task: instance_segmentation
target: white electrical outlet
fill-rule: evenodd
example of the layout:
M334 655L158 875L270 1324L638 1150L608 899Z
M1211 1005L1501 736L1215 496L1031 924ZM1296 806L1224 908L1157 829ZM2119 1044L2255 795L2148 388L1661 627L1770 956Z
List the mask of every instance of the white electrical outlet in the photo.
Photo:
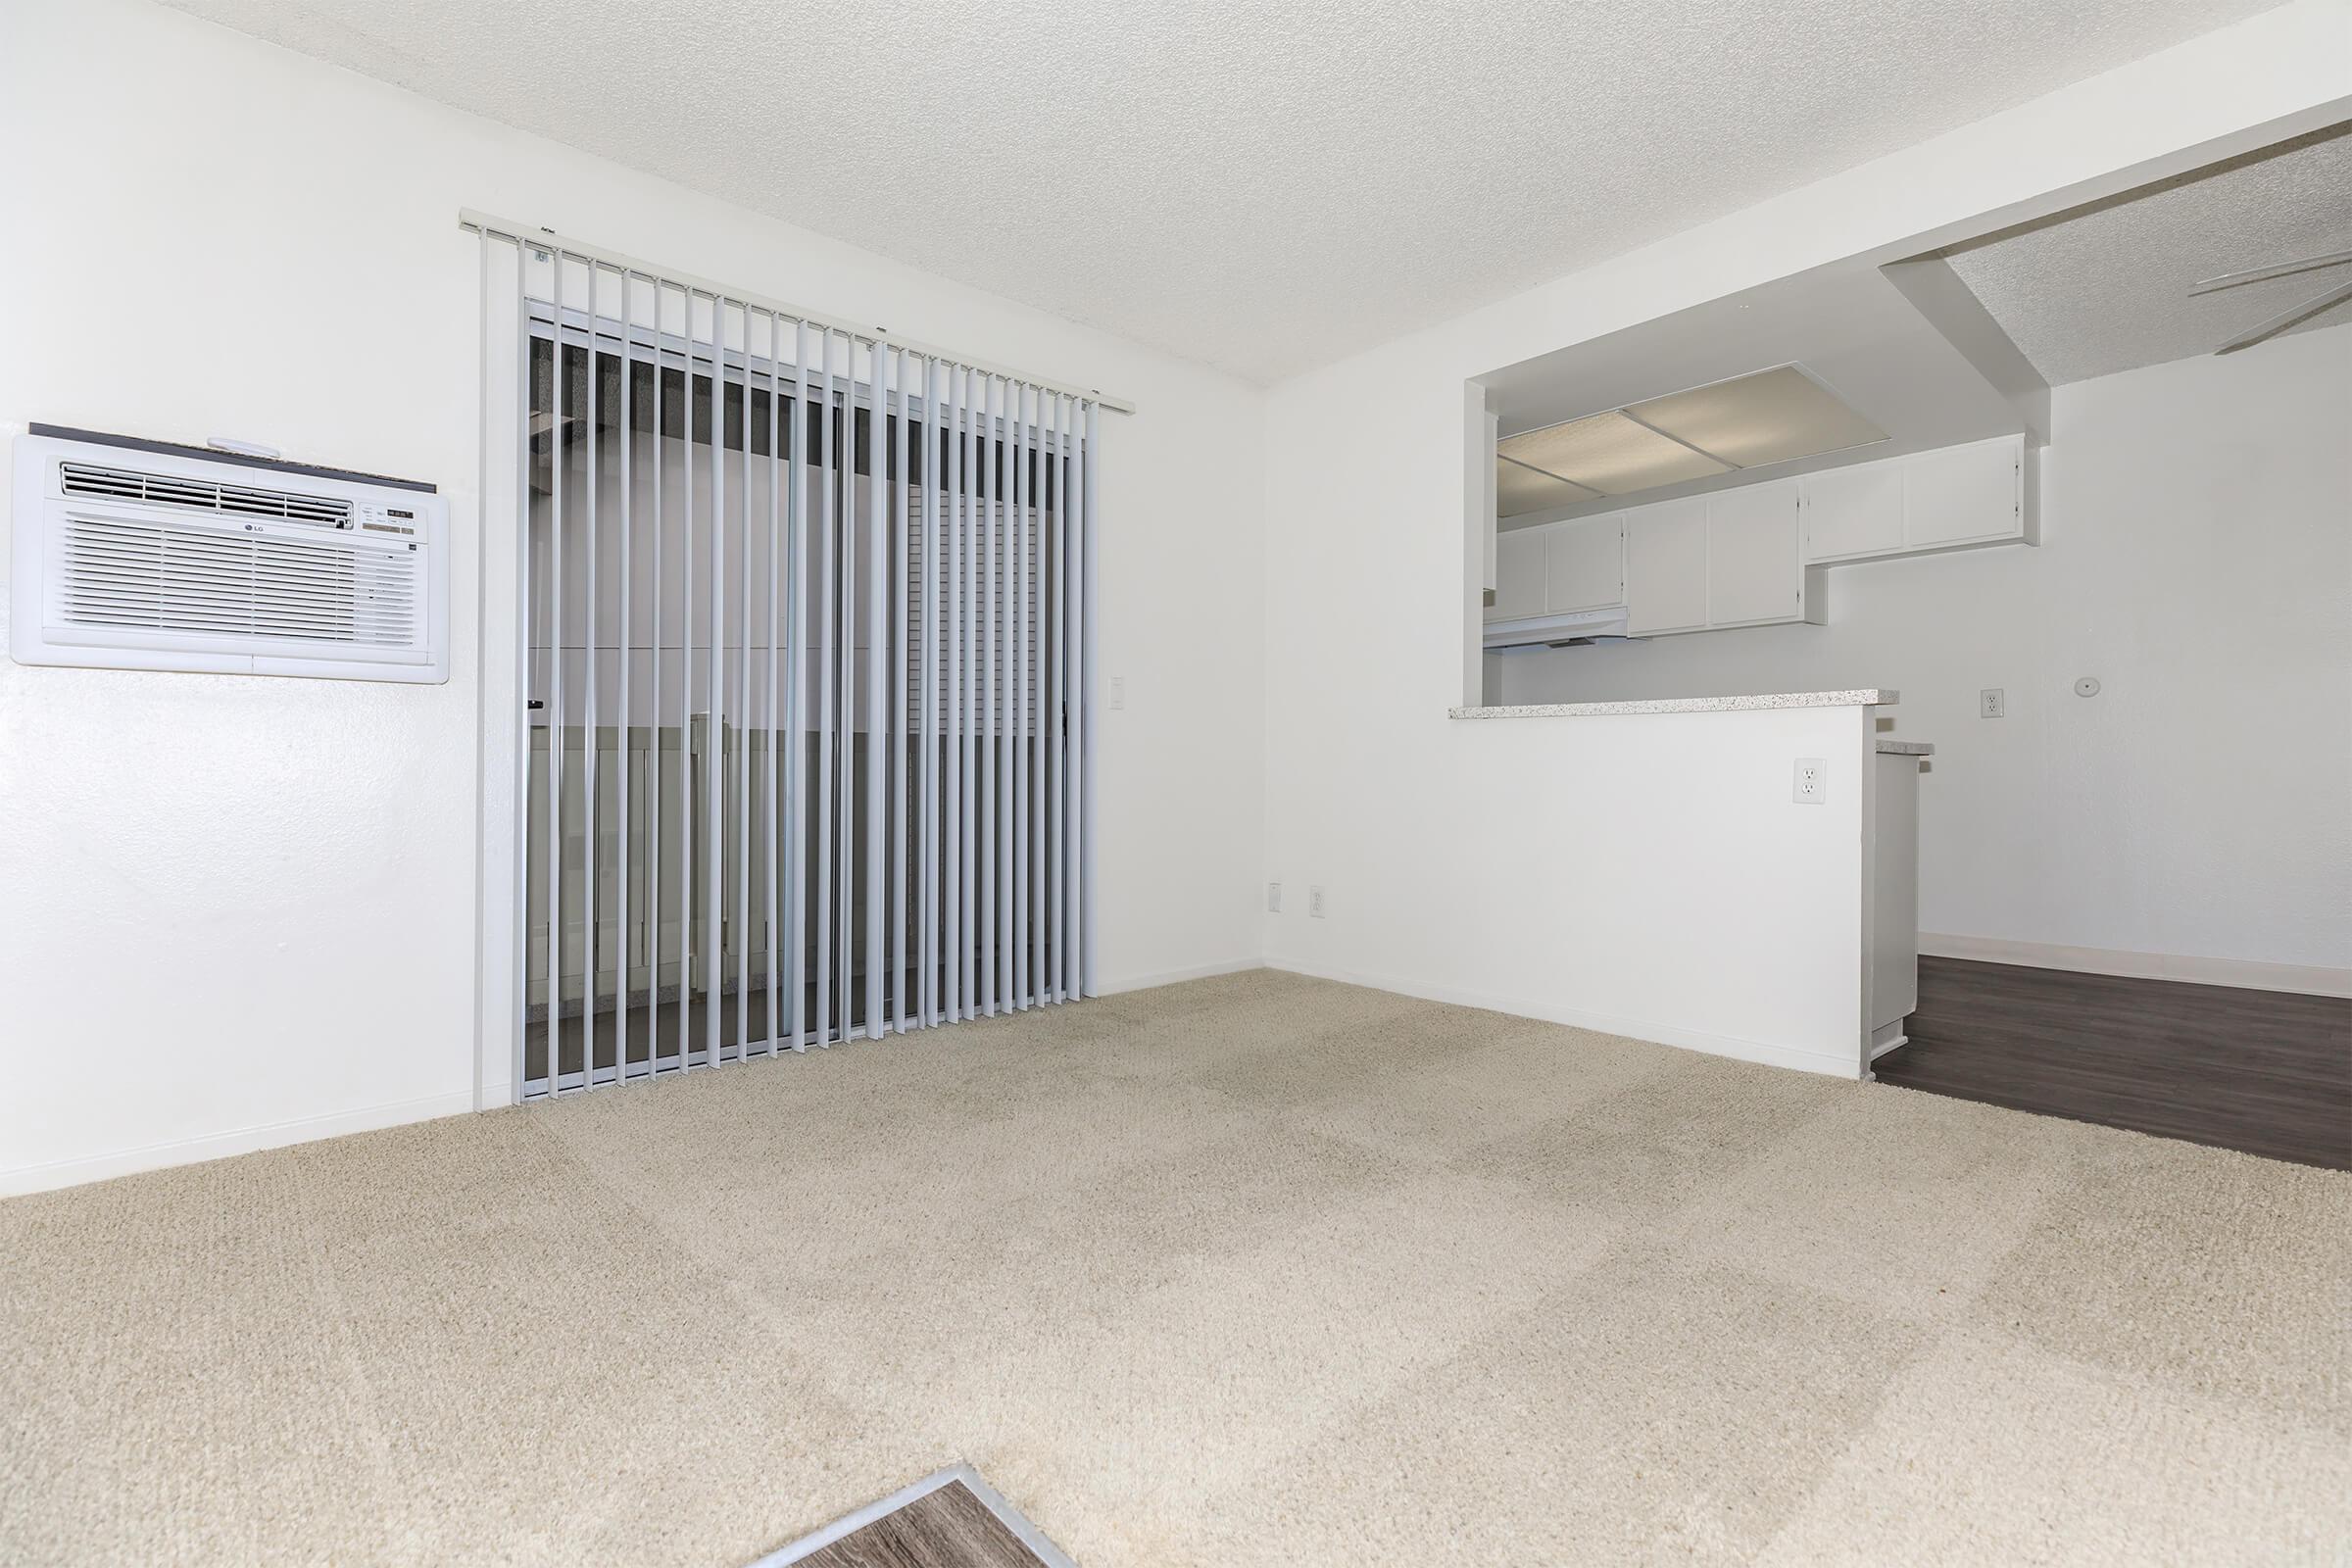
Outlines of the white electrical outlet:
M1800 805L1820 805L1826 802L1826 760L1818 758L1799 758L1794 762L1791 800Z
M1109 707L1115 710L1125 709L1125 685L1123 676L1112 676L1109 681Z
M1985 688L1980 692L1980 716L1984 718L1999 718L2005 715L2005 694L2002 688Z
M1282 884L1277 881L1266 884L1266 906L1267 912L1280 913L1282 906Z
M1320 885L1309 887L1308 914L1314 918L1324 918L1326 914L1325 896L1324 890Z

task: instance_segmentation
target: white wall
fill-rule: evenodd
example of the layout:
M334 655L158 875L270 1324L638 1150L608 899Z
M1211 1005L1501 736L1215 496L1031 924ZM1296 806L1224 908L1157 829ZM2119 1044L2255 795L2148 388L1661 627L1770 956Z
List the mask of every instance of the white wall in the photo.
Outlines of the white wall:
M1830 623L1663 638L1646 643L1499 657L1499 702L1516 703L1890 684L1903 693L1891 731L1938 747L1921 785L1921 927L1928 932L2067 948L2311 966L2352 966L2352 325L2279 339L2227 358L2198 357L2054 389L2052 444L2043 456L2042 544L1836 567L1827 572ZM2004 689L2006 717L1977 717L1978 692ZM2073 695L2081 675L2102 682L2097 698Z
M1278 966L1821 1071L1855 1073L1862 1028L1861 808L1866 709L1838 709L1596 717L1456 719L1465 551L1461 523L1460 373L1408 344L1372 357L1371 366L1276 389L1275 416L1286 436L1269 450L1268 813L1266 877L1286 885L1282 913L1265 915L1268 960ZM1790 800L1792 761L1803 756L1830 761L1828 805L1798 808ZM1326 889L1326 916L1306 914L1311 886Z
M6 242L0 245L0 425L36 419L189 442L223 433L267 441L303 460L434 480L453 496L455 678L442 688L0 667L0 1187L32 1186L503 1100L504 1054L476 1064L474 882L482 669L508 661L511 539L492 538L488 630L476 617L476 242L455 222L462 205L505 214L769 295L1136 400L1136 418L1105 417L1101 563L1102 672L1126 678L1126 708L1100 722L1100 974L1106 987L1254 960L1262 761L1261 710L1261 394L1239 383L136 0L10 0L0 11L0 141L12 154ZM494 798L512 760L490 757Z
M1329 917L1312 921L1296 895L1264 921L1269 961L1558 1016L1606 1012L1624 1032L1694 1044L1721 1033L1746 1044L1831 1052L1825 1014L1851 932L1824 878L1843 873L1818 836L1837 826L1788 804L1788 767L1795 756L1833 755L1808 713L1681 716L1625 724L1585 719L1449 721L1446 709L1477 691L1478 552L1464 535L1464 383L1504 366L1849 256L1885 260L2340 118L2352 81L2341 0L2304 0L1843 174L1277 386L1271 396L1268 458L1267 878L1329 889ZM1855 671L1855 684L1900 686L1899 671ZM1801 975L1811 1003L1780 988Z
M1806 1070L1855 1077L1862 1064L1866 709L1846 708L1713 713L1448 720L1442 710L1392 724L1368 722L1330 759L1329 794L1286 819L1269 856L1268 877L1285 882L1284 913L1268 916L1270 962L1282 967ZM1826 761L1826 804L1799 808L1789 799L1794 759ZM1308 917L1307 888L1325 887L1327 915ZM1337 657L1317 673L1336 684L1351 678ZM1377 678L1401 678L1384 660Z

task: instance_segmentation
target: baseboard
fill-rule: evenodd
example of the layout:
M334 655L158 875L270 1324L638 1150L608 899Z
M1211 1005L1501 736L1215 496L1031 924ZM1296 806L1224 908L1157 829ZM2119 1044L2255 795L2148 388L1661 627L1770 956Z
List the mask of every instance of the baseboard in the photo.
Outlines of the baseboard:
M1099 983L1092 995L1106 996L1266 967L1265 959L1255 956L1170 970L1116 978Z
M2352 969L2188 956L2157 955L1924 932L1918 938L1921 955L2122 977L2159 979L2189 983L2352 999Z
M476 1095L471 1090L225 1132L92 1156L0 1170L0 1197L53 1190L146 1171L206 1161L278 1147L474 1111Z
M1592 1030L1757 1063L1849 1079L1860 1077L1859 1049L1851 1053L1821 1052L1519 999L1509 998L1393 976L1372 976L1285 958L1269 958L1266 967L1427 1000L1475 1007Z

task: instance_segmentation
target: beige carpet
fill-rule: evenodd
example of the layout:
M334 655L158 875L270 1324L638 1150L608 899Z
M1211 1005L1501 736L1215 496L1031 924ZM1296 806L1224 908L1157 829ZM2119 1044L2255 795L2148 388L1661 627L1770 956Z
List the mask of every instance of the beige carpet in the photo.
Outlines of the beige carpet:
M1263 971L485 1116L460 1118L0 1203L0 1562L738 1564L956 1459L968 1459L1082 1564L2320 1563L2352 1544L2352 1177L1876 1086L1846 1084Z

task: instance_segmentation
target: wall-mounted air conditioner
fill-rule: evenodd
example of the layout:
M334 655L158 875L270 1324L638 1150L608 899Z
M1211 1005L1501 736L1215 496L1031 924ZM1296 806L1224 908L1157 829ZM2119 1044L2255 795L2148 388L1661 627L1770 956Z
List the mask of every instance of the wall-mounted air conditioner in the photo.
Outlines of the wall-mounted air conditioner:
M16 441L11 653L22 663L438 683L448 680L446 506L432 487L36 425Z

